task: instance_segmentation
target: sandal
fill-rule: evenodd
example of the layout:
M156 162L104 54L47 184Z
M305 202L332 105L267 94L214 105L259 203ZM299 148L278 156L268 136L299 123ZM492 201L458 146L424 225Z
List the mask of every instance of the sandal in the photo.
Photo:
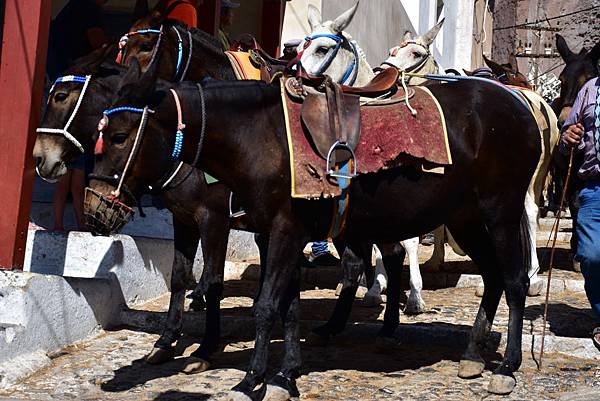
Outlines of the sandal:
M592 340L596 348L600 351L600 327L596 327L592 332Z

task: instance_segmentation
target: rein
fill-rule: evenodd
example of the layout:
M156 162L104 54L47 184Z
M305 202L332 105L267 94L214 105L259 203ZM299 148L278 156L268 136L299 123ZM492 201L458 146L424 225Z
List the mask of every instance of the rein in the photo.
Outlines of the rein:
M352 41L348 41L344 36L329 34L317 34L305 37L304 49L298 54L297 58L299 61L305 50L309 48L313 40L319 38L328 38L333 40L336 42L336 46L329 49L325 58L325 59L318 70L314 75L323 75L335 58L341 48L344 41L348 42L352 51L354 59L342 77L338 82L340 84L344 84L351 86L355 83L358 73L358 68L359 58L357 46Z
M76 104L63 129L42 127L36 129L36 133L58 134L62 135L83 153L84 153L84 149L82 145L68 130L78 112L91 80L91 75L84 76L78 76L71 75L58 78L53 85L50 91L51 94L54 91L56 84L67 82L73 82L82 83L83 87L81 91Z

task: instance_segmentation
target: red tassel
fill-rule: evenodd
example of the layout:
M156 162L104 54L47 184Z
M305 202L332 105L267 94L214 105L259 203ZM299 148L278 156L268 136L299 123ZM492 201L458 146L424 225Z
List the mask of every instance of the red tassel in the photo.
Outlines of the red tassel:
M103 149L103 135L101 131L99 134L99 136L96 142L94 150L94 155L102 155Z

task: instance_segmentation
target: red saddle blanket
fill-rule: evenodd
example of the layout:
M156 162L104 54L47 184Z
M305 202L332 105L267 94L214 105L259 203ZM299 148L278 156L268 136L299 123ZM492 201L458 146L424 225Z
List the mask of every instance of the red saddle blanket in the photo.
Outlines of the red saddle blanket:
M394 104L361 106L361 133L359 142L355 150L355 160L358 174L372 173L401 165L417 165L430 168L446 166L452 164L444 116L439 104L431 92L423 87L414 87L415 92L409 103L418 113L414 117L403 101ZM324 197L340 196L341 192L335 181L326 176L326 161L317 154L312 145L312 141L305 133L301 118L302 104L289 97L282 83L282 98L286 121L292 183L291 193L292 197L310 199ZM404 97L404 92L400 90L396 96Z

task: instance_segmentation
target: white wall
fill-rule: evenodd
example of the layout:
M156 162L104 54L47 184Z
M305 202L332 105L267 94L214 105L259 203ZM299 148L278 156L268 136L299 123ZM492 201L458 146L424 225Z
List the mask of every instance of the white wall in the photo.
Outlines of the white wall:
M308 5L311 4L321 11L322 8L322 0L293 0L286 3L284 21L282 35L281 49L283 49L283 44L290 39L302 39L310 33L310 28L307 15Z

